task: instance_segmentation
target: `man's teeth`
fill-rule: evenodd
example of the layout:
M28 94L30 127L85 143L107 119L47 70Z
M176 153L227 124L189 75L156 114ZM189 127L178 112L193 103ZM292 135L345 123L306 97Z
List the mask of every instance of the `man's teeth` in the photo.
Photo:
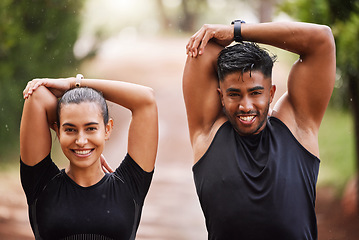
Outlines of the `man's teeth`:
M91 150L80 150L82 151L78 150L75 150L75 153L79 155L85 155L91 152Z
M253 120L255 116L240 116L240 119L244 121L252 121Z

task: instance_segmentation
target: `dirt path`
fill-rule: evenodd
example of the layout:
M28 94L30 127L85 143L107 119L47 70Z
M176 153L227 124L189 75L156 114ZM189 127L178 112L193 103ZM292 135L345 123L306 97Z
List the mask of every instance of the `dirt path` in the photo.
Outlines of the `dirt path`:
M185 58L185 47L186 39L148 39L142 42L119 42L115 39L108 42L107 46L100 54L96 60L83 66L82 73L88 77L106 78L130 81L149 86L155 89L158 102L160 122L160 137L158 157L154 178L144 207L141 223L136 237L140 240L195 240L206 239L206 231L203 217L195 190L191 171L192 161L192 155L189 142L185 111L182 94L181 81ZM18 172L0 175L0 239L13 240L22 240L33 239L27 216L27 209L24 195L20 187ZM333 198L330 189L318 189L317 206L319 233L319 239L343 239L352 240L357 239L359 235L357 230L358 220L346 218L342 216L338 201ZM115 157L124 155L126 147L126 138L124 133L128 125L129 113L114 106L110 106L115 122L115 130L110 141L106 147L105 155L112 166L116 167ZM274 71L274 79L286 78L287 73L278 63ZM282 83L277 85L278 91L282 92L284 87Z

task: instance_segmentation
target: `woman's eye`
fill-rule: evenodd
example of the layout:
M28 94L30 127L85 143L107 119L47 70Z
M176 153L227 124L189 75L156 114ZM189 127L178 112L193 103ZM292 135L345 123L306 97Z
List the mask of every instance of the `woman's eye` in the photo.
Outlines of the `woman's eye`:
M71 128L67 128L63 131L68 132L75 132L75 129Z

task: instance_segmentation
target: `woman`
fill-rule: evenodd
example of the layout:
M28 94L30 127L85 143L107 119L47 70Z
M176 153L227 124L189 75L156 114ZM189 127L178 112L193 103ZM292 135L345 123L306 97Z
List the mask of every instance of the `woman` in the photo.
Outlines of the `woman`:
M21 180L29 207L29 216L32 229L37 239L134 239L139 223L143 204L152 178L157 150L158 138L158 119L157 108L153 92L150 88L134 84L119 81L86 79L79 75L79 77L62 79L36 79L29 82L23 93L25 99L20 129ZM133 113L128 133L128 152L119 167L112 173L105 173L103 167L107 165L101 155L105 145L105 141L109 139L113 125L113 120L108 117L107 107L105 99L120 105L128 109ZM62 149L70 164L65 169L61 170L52 162L50 154L52 142L50 128L56 131Z

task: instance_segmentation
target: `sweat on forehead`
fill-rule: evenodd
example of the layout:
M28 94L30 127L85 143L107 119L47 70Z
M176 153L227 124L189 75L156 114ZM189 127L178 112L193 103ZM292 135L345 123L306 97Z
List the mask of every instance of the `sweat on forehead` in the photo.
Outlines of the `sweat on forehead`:
M57 124L59 125L60 114L61 112L61 108L63 105L72 104L78 104L84 102L93 102L99 105L103 118L105 125L107 124L109 119L108 108L106 101L101 92L98 91L94 89L86 87L83 87L79 88L74 88L69 90L65 92L61 99L59 101L57 107Z

